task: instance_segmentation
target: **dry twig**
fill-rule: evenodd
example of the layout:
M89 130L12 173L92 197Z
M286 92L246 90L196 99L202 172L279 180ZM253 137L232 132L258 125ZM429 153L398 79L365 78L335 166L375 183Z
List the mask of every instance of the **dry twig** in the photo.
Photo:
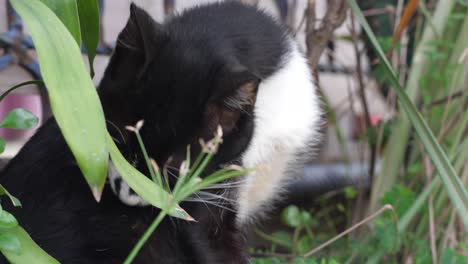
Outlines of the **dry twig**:
M329 240L315 248L303 255L303 257L308 257L312 255L331 244L337 240L345 236L359 227L374 219L379 216L386 211L391 211L394 219L395 224L397 225L398 221L396 213L394 209L390 204L386 204L381 208L374 213L370 215L351 227ZM397 247L398 243L397 239L397 235L396 234L395 245L395 250ZM396 230L398 230L398 227L396 227Z
M327 44L333 37L333 31L341 25L345 20L348 8L348 6L345 0L328 0L328 7L325 16L321 21L317 23L315 8L316 0L309 0L307 5L306 44L309 64L313 71L316 67L320 57Z

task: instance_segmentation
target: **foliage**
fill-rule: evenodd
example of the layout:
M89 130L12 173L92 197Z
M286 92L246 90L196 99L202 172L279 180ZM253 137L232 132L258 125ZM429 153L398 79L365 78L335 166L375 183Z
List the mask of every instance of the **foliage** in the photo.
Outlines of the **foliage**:
M134 168L122 155L106 130L102 108L90 76L87 72L81 56L80 47L82 39L88 54L92 73L92 64L99 36L99 14L96 0L82 1L69 0L65 1L45 0L38 1L20 0L11 0L12 5L22 18L31 33L39 59L42 76L47 87L52 110L63 135L75 158L97 201L99 201L107 173L108 156L110 155L117 170L138 195L145 199L151 204L163 210L130 254L125 263L130 263L161 220L167 215L191 221L195 220L177 205L192 194L220 181L226 180L246 173L246 171L228 167L209 175L202 180L199 176L212 158L221 142L222 131L218 131L216 137L205 145L204 151L192 166L188 155L178 180L172 192L163 183L162 177L151 167L152 181ZM56 263L56 261L35 244L10 213L0 210L0 250L12 263ZM26 129L34 127L39 120L25 109L15 109L0 123L0 127ZM0 186L0 193L8 195L14 204L19 206L20 202ZM19 87L37 82L33 81L20 84L11 88L0 98L5 98L9 92ZM0 139L0 148L4 148L5 141ZM152 164L149 157L145 157L148 164ZM139 138L138 129L133 129Z
M41 248L34 243L19 225L15 217L5 210L0 206L0 251L12 262L28 263L28 261L42 259L47 260L43 263L53 263L56 261L47 255ZM19 129L31 129L37 126L39 120L34 114L25 109L19 108L11 110L0 122L0 128ZM1 184L0 186L0 196L4 195L8 196L13 205L17 207L21 207L21 202L7 191ZM0 103L4 100L9 93L15 89L31 83L37 83L34 81L32 82L26 82L15 86L9 89L3 94L0 97ZM4 151L6 143L4 139L0 137L0 154Z
M370 28L354 0L348 0L354 15L360 23L371 46L378 58L378 62L372 74L382 88L387 85L392 88L389 97L396 94L400 104L394 109L398 114L394 120L381 122L377 127L367 127L364 141L369 147L381 149L384 168L374 178L368 206L361 200L363 193L351 187L344 189L337 203L336 197L317 199L317 208L303 208L293 205L287 206L281 213L282 228L270 234L257 229L256 233L270 244L268 248L252 249L253 263L382 263L401 263L411 261L415 263L467 263L468 245L463 240L467 233L468 223L468 197L466 189L467 176L468 142L466 135L468 124L468 98L466 90L466 74L468 38L468 7L464 1L431 1L432 5L426 6L424 1L419 1L419 12L415 12L415 1L409 1L395 37L380 36ZM131 263L141 247L166 215L193 220L178 204L186 198L210 185L245 173L235 168L227 168L212 174L202 180L199 176L213 156L222 136L220 131L207 145L213 146L200 154L194 164L190 164L189 150L180 171L179 179L172 191L149 156L145 155L151 178L141 174L126 161L106 131L102 109L91 80L93 60L99 37L99 12L96 1L12 0L12 4L28 26L36 46L45 83L49 90L52 108L62 132L95 196L98 201L105 179L109 154L119 172L135 191L148 202L162 210L130 254L125 263ZM20 226L14 216L0 208L0 251L13 263L52 263L57 262L40 249ZM352 215L362 207L371 213L384 204L391 204L399 218L397 223L391 214L384 213L371 222L306 259L303 255L339 234L343 228L355 224ZM27 110L15 109L2 119L0 126L18 129L34 128L38 120ZM416 29L410 34L415 47L405 47L400 41L405 28L409 28L412 21L416 21ZM391 65L386 55L404 58L399 63L409 63L409 71L397 71L395 65ZM80 51L81 44L86 49L91 70L91 75L86 70ZM0 195L7 195L16 207L21 203L0 185ZM142 150L146 153L139 131L143 123L131 128L139 140ZM336 122L337 116L328 105L328 115ZM338 129L337 136L343 146L346 141ZM0 153L7 143L0 138ZM26 83L10 88L0 100L9 92Z
M415 1L406 1L414 10L406 12L405 22L400 22L399 28L400 34L404 34L401 23L410 29L411 46L405 46L394 38L388 37L388 28L381 29L384 33L377 38L354 1L349 1L352 11L363 28L370 45L367 49L374 49L379 61L371 61L373 68L372 77L378 81L382 93L390 102L395 94L399 100L399 105L395 107L396 117L389 121L382 121L376 126L367 128L361 142L369 147L379 149L384 165L375 177L371 187L372 194L368 201L364 193L347 188L337 195L320 198L307 208L287 207L283 210L282 217L283 228L269 236L259 230L257 234L273 246L262 249L260 260L269 259L273 263L291 263L304 253L294 238L295 233L299 239L304 236L309 251L336 236L345 228L357 223L352 218L360 212L372 213L383 204L392 204L398 217L398 227L391 214L385 214L370 222L364 227L356 228L352 233L312 255L313 262L324 256L340 263L462 263L468 262L466 242L468 223L468 199L466 188L468 180L468 142L466 135L468 124L468 99L466 86L468 39L468 10L466 4L459 1L433 1L427 8L424 1L419 1L418 12L414 12ZM299 227L303 214L308 214L315 224L310 235ZM391 65L387 58L399 58L397 69ZM386 86L392 88L387 96ZM408 63L408 69L399 66Z

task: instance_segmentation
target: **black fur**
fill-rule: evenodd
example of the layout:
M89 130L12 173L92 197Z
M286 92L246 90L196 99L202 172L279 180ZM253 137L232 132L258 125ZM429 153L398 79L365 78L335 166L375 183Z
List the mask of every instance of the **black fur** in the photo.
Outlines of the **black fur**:
M286 31L266 15L252 7L247 7L238 3L230 2L198 7L187 11L162 25L155 22L143 11L132 5L130 19L119 37L117 46L99 88L99 93L110 130L129 161L134 162L142 172L147 173L139 148L133 135L124 129L124 125L133 125L140 119L146 120L141 132L150 155L162 166L172 156L171 165L178 167L185 154L186 145L191 144L194 157L199 150L198 138L211 138L218 122L224 127L224 141L207 172L217 169L222 164L236 162L249 143L254 128L253 105L242 106L239 110L225 104L227 98L236 98L243 87L251 88L248 93L255 93L259 82L281 67L281 60L288 51ZM105 187L101 203L96 203L84 179L55 122L52 118L44 125L2 172L0 182L23 202L23 208L15 208L2 197L2 206L16 216L20 223L40 246L62 263L121 263L158 213L158 209L125 206L114 194L109 186ZM135 263L248 263L248 257L241 227L236 225L234 212L199 203L185 203L181 205L199 222L188 222L171 218L166 218L140 252ZM234 204L226 204L228 208L234 209Z

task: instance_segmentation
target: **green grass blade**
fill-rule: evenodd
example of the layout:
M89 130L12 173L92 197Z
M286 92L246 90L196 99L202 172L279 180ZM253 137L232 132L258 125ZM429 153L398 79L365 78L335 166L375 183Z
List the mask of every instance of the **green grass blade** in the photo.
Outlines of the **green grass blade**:
M91 76L94 76L93 62L96 55L96 50L99 42L100 30L100 22L98 0L78 0L77 3L79 16L79 20L81 31L81 35L85 49L86 49L88 57Z
M167 192L162 188L145 176L130 164L127 161L120 152L109 134L107 138L110 151L110 156L115 167L121 176L125 181L139 196L152 205L166 211L171 216L187 220L193 219L187 212L174 203L174 199L172 195Z
M417 133L434 165L437 170L449 196L452 202L464 224L468 231L468 194L455 170L441 147L437 142L432 132L406 93L401 86L397 77L378 42L375 36L358 6L355 0L348 0L350 6L368 37L387 73L393 85L392 87L395 91L399 99L401 105L406 112L408 117L411 121L413 126Z
M96 90L83 62L80 49L71 35L55 14L40 1L22 0L11 0L11 4L21 17L31 33L37 52L44 81L47 87L52 111L66 141L75 157L82 172L92 190L96 200L99 200L103 189L107 173L108 153L104 115Z
M50 8L57 16L67 28L80 47L81 44L81 36L80 23L78 13L77 3L76 0L39 0Z
M14 237L19 240L19 242L21 245L21 250L19 254L6 250L2 250L2 254L7 258L10 263L23 263L46 264L59 264L59 262L48 254L34 242L24 229L19 226L6 230L1 232L6 232Z

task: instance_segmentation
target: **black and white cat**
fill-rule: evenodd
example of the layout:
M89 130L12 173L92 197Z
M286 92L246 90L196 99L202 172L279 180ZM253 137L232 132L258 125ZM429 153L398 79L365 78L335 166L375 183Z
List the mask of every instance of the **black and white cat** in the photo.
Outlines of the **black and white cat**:
M263 12L236 2L226 2L196 7L172 18L162 24L156 22L144 11L132 4L130 18L119 36L116 48L98 90L110 130L123 153L132 164L146 174L146 166L134 135L123 128L140 120L146 120L140 132L149 154L159 164L166 164L169 168L178 167L185 157L186 146L191 145L192 158L200 151L197 140L211 138L219 124L223 128L224 141L205 173L207 174L228 164L236 164L256 170L231 183L220 184L213 194L221 197L222 206L214 202L183 202L182 207L198 221L190 222L166 217L141 251L134 263L249 263L243 231L250 221L263 213L278 195L291 170L300 162L300 157L319 136L318 131L321 113L308 65L295 43L284 28ZM23 208L13 208L6 200L1 204L16 216L20 223L40 246L62 263L121 263L158 213L157 209L151 207L129 189L111 165L109 171L110 188L105 188L101 202L96 204L55 122L52 118L36 134L2 172L0 182L23 202Z

